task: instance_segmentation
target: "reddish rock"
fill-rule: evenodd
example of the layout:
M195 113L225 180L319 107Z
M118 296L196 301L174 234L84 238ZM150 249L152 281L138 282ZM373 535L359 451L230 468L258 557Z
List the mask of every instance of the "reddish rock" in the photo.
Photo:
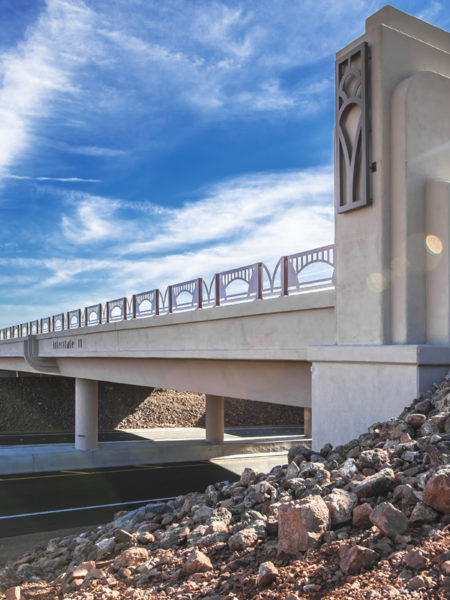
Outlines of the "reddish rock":
M412 569L417 570L424 569L427 564L427 556L424 552L419 549L411 549L405 557L404 560L406 566Z
M149 544L154 543L155 539L154 535L148 532L142 532L137 535L137 539L138 543L143 544Z
M369 528L372 524L370 520L370 515L373 509L369 503L363 503L363 504L356 506L353 511L352 522L353 525L361 529L365 529Z
M450 467L446 467L436 472L428 481L422 493L422 500L428 505L439 512L446 513L450 513Z
M374 509L370 515L371 522L385 535L392 538L393 537L403 534L407 526L407 520L405 516L401 511L397 509L389 502L385 502L380 504Z
M426 416L424 414L418 413L412 413L408 415L407 415L405 419L406 423L417 429L418 428L424 424L426 420Z
M357 545L352 547L344 546L339 550L340 566L341 570L346 574L352 574L359 573L360 571L369 569L379 561L380 557L378 553L368 548Z
M127 530L120 529L116 529L114 533L114 536L115 542L119 543L123 543L130 544L134 539L133 535L126 531Z
M278 574L278 570L272 562L268 561L261 564L258 571L258 577L257 582L259 587L265 587L271 584L275 579Z
M113 563L113 567L116 569L125 568L131 566L135 566L140 564L148 559L148 552L146 548L140 547L133 547L124 551L116 557Z
M341 489L337 488L323 498L330 512L331 520L333 525L340 525L348 522L352 520L352 511L358 501L356 495Z
M426 587L426 583L424 578L421 576L415 576L409 580L407 585L408 589L413 590L418 590Z
M251 468L247 467L243 470L243 471L240 478L240 484L246 486L248 486L255 481L256 477L258 476L258 472Z
M379 471L381 467L385 464L390 462L389 454L384 450L375 448L375 449L366 450L361 452L358 458L357 463L359 469L367 468L371 468Z
M325 532L329 528L331 521L330 514L327 505L319 495L309 496L299 501L286 503L280 505L278 515L278 554L295 554L300 551L304 551L316 547Z
M245 528L230 537L228 541L229 548L232 550L244 550L251 546L255 544L258 538L257 532L252 528Z
M189 555L183 567L184 571L189 574L204 572L214 569L213 568L211 561L207 555L196 549L189 554Z
M6 590L5 595L5 600L20 600L21 598L21 589L19 586L15 586Z

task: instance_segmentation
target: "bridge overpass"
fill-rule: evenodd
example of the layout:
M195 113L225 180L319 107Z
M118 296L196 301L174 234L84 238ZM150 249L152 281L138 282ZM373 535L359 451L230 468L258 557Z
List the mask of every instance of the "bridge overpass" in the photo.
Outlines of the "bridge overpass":
M281 258L272 274L261 262L218 274L208 286L201 278L169 287L164 294L155 290L13 326L0 331L0 369L76 377L76 447L90 451L97 445L97 381L102 380L203 392L207 394L207 440L216 442L223 439L223 400L226 396L304 406L315 448L326 442L343 443L373 423L393 416L450 369L450 112L450 34L388 6L366 19L366 33L336 55L335 245ZM325 276L317 270L321 264L329 268Z

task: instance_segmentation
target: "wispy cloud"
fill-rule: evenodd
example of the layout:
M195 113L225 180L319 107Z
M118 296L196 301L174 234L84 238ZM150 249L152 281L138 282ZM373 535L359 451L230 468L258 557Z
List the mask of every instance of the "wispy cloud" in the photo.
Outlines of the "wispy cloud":
M114 239L120 236L124 224L114 220L113 215L120 205L118 201L90 195L81 196L82 200L77 194L72 193L68 195L69 198L78 200L70 203L74 204L74 212L70 215L63 215L61 223L63 235L70 241L75 244L84 244L92 242L100 243L107 239Z
M200 276L209 281L214 273L262 260L272 269L280 256L330 243L333 239L332 170L324 167L316 172L311 170L280 173L257 173L224 181L200 192L198 200L189 202L177 211L143 203L134 203L77 192L59 192L64 213L61 219L59 232L54 230L45 257L0 258L0 266L12 269L14 276L26 281L27 294L32 294L38 304L43 293L47 299L46 312L66 310L157 287L164 290L167 285ZM34 305L30 305L22 319L41 317Z
M51 104L57 95L71 94L75 89L71 74L73 69L82 62L84 32L88 29L92 13L84 4L68 0L48 0L46 8L36 23L28 29L24 40L15 48L4 53L0 58L0 73L2 81L0 92L0 137L2 141L0 149L0 175L24 153L28 150L37 120L48 114L51 109Z
M168 208L149 203L133 203L110 199L81 192L70 192L62 195L66 200L66 212L62 217L62 231L67 240L76 245L101 244L107 240L114 243L120 235L120 243L116 248L116 254L127 255L160 254L181 248L186 251L199 246L212 243L221 244L225 241L235 246L236 240L259 234L260 229L267 229L281 222L284 215L294 212L302 216L297 226L307 228L306 212L310 210L311 220L322 215L326 206L330 207L333 187L333 177L330 167L317 170L250 174L224 181L203 192L198 200L189 202L178 208ZM288 243L288 236L283 238L284 244Z
M3 177L6 179L20 180L41 181L49 181L71 183L94 183L101 181L97 179L91 179L75 177L57 177L35 176L30 176L9 174L5 174Z

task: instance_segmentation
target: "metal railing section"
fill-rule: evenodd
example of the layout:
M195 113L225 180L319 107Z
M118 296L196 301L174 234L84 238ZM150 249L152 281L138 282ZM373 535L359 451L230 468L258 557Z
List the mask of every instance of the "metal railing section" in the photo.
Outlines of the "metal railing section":
M208 287L202 277L168 286L164 295L157 289L131 295L130 299L124 297L54 315L18 325L11 326L0 330L0 341L40 334L80 328L127 320L201 309L229 304L293 295L309 290L328 287L334 284L334 244L281 257L276 265L272 275L264 263L260 262L215 274Z

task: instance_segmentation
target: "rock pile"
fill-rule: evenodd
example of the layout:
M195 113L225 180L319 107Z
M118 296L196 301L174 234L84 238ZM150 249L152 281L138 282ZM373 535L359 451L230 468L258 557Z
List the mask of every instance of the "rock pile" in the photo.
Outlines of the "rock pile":
M51 540L45 548L39 548L4 566L0 573L0 582L7 600L23 598L86 600L125 598L133 599L214 600L329 598L449 598L450 592L450 376L417 400L398 417L372 426L358 438L335 448L328 445L316 452L303 445L290 449L286 465L274 467L268 475L246 468L237 483L221 482L208 486L204 493L191 493L166 503L149 504L134 511L116 515L115 521L75 537Z

